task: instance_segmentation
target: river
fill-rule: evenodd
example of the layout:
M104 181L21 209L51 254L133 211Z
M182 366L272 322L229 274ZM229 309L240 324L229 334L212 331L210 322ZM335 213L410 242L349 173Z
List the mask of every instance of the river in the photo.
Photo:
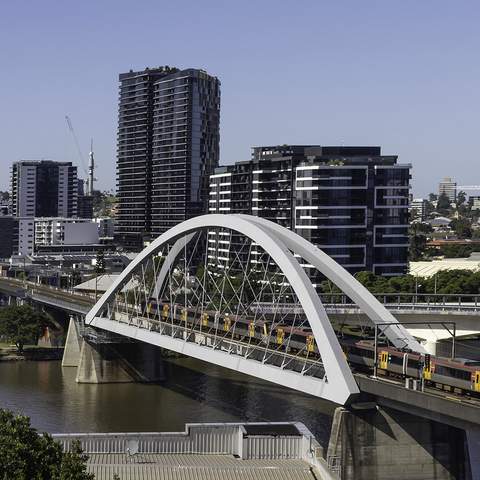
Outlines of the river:
M213 365L189 358L165 360L167 379L160 384L77 384L75 380L76 368L62 368L60 362L54 361L24 362L0 362L0 406L30 416L33 425L40 430L52 433L77 432L183 431L185 423L249 421L301 421L313 432L322 445L327 446L334 406L328 402Z

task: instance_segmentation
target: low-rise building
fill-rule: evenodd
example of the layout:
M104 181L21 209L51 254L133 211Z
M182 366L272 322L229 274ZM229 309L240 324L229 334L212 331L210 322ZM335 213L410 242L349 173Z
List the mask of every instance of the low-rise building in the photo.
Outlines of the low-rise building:
M34 253L35 241L35 219L31 217L17 217L18 225L17 234L14 241L15 241L14 250L19 256L31 255Z
M427 210L428 200L421 198L416 198L411 201L410 208L410 216L411 220L425 221L427 216Z
M469 202L471 202L471 206L472 210L480 210L480 196L469 196Z
M35 246L46 245L80 245L97 244L99 239L97 224L88 219L70 218L57 217L59 218L39 218L35 219Z
M99 217L92 220L97 224L98 228L98 234L99 238L113 238L114 234L115 223L115 219L108 217Z

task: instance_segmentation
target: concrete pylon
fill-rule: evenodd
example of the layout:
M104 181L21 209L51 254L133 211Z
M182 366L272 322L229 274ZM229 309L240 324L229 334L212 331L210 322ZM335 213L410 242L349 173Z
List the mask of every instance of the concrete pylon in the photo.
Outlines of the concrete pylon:
M106 343L94 344L84 340L81 347L76 379L76 383L114 383L137 382L158 382L165 379L163 363L160 353L160 349L151 345L139 343L110 344Z
M347 410L339 407L335 412L327 455L328 464L336 466L340 480L389 480L393 479L412 480L431 480L472 479L480 477L469 474L479 464L473 465L468 453L474 452L478 453L479 437L473 435L469 438L468 447L472 452L467 451L465 431L457 428L410 414L385 408L367 408L370 404L366 403L365 410Z
M76 383L121 383L134 381L117 357L113 355L109 346L103 344L97 345L93 345L83 340L80 352L79 362L77 372Z
M70 316L69 325L65 345L63 357L62 362L62 367L78 367L80 360L80 353L83 340L81 336L78 333L75 321L73 317L74 316Z

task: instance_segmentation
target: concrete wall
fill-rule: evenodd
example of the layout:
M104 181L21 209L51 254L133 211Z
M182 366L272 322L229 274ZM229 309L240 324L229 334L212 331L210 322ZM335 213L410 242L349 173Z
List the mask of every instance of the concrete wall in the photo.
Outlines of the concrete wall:
M328 461L339 465L342 480L452 480L473 479L470 470L466 436L463 430L391 409L346 410L339 407L335 413L327 456Z
M99 240L98 227L96 223L92 222L80 222L78 223L65 223L64 227L65 229L64 244L67 245L96 244Z

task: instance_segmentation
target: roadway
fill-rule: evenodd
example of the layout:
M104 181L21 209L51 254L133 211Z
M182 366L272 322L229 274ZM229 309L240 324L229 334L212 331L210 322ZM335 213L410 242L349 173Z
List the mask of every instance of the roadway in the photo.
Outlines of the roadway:
M11 278L0 277L0 291L7 295L11 295L23 299L30 299L35 302L51 306L65 310L70 313L85 314L91 309L95 302L94 296L77 292L60 289L46 285L38 284L33 282L23 281Z

